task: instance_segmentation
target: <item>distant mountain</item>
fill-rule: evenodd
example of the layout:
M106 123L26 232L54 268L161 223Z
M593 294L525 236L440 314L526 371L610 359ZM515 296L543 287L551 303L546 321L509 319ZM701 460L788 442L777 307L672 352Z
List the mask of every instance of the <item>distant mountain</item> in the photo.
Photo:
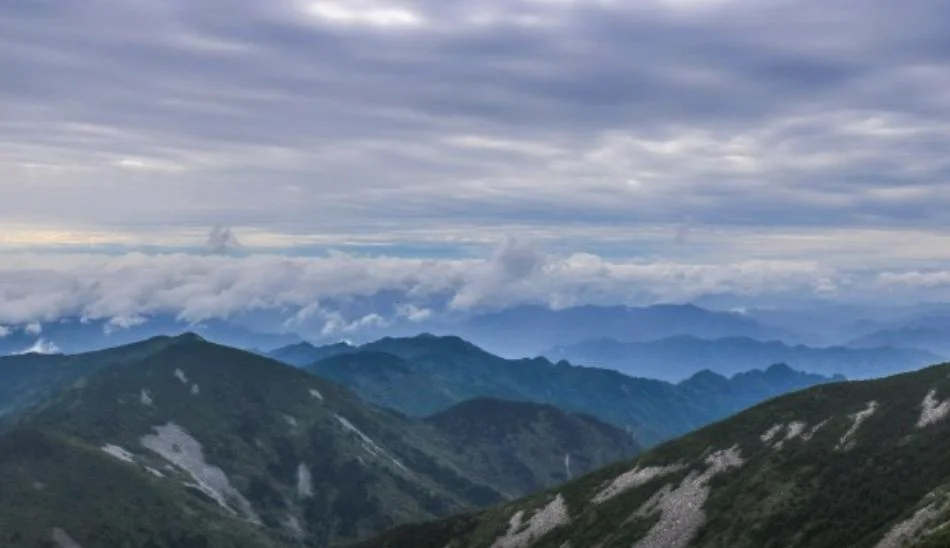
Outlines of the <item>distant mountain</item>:
M640 446L620 429L544 406L485 401L448 410L442 415L419 421L365 403L345 389L300 370L254 354L213 344L191 334L173 338L166 337L83 356L37 356L0 359L0 369L17 368L21 385L30 374L22 364L42 366L30 386L58 385L16 407L6 418L0 448L0 546L47 546L56 537L87 546L216 547L324 546L351 541L401 523L430 519L495 503L558 483L568 475L552 469L552 458L579 474L635 454ZM514 426L494 433L494 420L500 413Z
M354 352L356 347L346 342L340 342L333 344L321 346L316 346L308 342L300 342L298 343L281 347L263 354L274 359L294 366L301 367L308 365L325 358L348 353Z
M351 388L366 400L415 416L423 416L435 413L468 399L483 397L551 404L567 410L589 414L609 423L629 430L647 445L683 434L776 395L832 380L825 376L801 373L784 366L771 367L764 371L727 378L707 371L679 385L661 381L627 376L613 370L574 366L565 361L554 363L544 358L509 360L494 355L458 337L426 335L407 338L387 338L359 347L359 351L333 356L306 367L308 371Z
M68 354L73 354L111 348L158 336L173 336L191 332L198 333L207 340L243 349L261 348L267 350L300 342L301 338L297 334L260 332L231 321L213 319L194 324L178 319L173 316L159 315L147 318L138 318L121 326L113 324L106 320L83 320L76 318L65 318L57 321L27 326L6 327L9 332L6 337L0 337L0 356L21 353L40 343L49 349Z
M579 547L748 548L771 547L806 548L942 548L950 545L950 389L950 363L880 380L829 384L775 399L660 447L628 462L615 464L551 490L509 504L428 524L400 527L358 548L554 548Z
M680 335L688 335L708 339L728 337L747 337L760 340L778 339L793 343L799 338L793 333L770 327L737 313L711 311L692 305L656 305L642 308L620 306L610 307L586 306L556 310L533 306L522 306L489 314L477 315L456 327L455 332L505 356L520 356L537 355L555 346L571 344L591 339L606 338L627 342L642 342Z
M735 337L707 340L689 336L677 336L659 340L640 343L625 343L609 339L598 339L552 349L544 353L552 360L566 359L572 362L616 369L627 374L673 381L682 380L700 370L705 369L728 375L777 363L784 363L798 370L828 375L841 374L853 379L874 377L908 371L941 361L941 356L921 350L890 347L870 347L866 348L832 347L815 348L802 345L793 346L777 341L765 342L743 337Z
M950 317L936 317L916 320L907 324L897 327L878 330L857 338L849 342L849 346L860 348L887 346L898 346L920 348L944 356L950 356Z

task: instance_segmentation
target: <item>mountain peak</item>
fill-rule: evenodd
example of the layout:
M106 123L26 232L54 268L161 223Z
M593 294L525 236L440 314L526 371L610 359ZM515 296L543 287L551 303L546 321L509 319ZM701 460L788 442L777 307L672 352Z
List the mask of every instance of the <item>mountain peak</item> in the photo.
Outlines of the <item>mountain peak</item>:
M208 342L208 340L195 332L191 331L187 331L175 336L171 337L171 340L176 343L189 343Z

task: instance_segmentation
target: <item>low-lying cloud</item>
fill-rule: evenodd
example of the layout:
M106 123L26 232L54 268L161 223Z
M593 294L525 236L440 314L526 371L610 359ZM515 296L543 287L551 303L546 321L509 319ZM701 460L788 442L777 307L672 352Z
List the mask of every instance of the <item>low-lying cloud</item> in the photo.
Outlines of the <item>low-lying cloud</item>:
M945 274L929 283L915 283L921 276L913 273L858 273L825 268L816 263L797 261L753 261L716 265L610 260L588 253L562 255L543 252L527 244L508 241L488 258L423 260L380 256L368 257L339 253L318 257L292 258L278 255L216 256L195 254L59 255L22 254L0 266L0 326L22 326L36 336L42 332L38 324L63 318L108 319L107 328L116 330L136 326L152 315L172 315L190 323L268 310L286 318L284 327L291 331L303 325L315 325L324 335L384 327L398 321L418 322L439 317L536 303L554 308L596 304L644 305L659 302L683 302L706 296L728 295L751 306L774 297L841 300L864 298L881 291L883 283L901 299L908 280L931 291L946 292L950 287ZM390 305L372 304L388 294Z

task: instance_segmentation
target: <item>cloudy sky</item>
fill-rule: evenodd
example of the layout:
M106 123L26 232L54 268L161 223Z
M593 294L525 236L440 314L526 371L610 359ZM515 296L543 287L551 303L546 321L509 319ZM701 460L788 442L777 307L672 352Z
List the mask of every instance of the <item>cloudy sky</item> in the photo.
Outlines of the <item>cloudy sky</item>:
M245 307L312 307L334 297L395 291L422 302L438 295L454 310L532 301L553 304L678 301L724 292L753 300L771 294L834 299L944 299L950 284L950 4L943 0L477 0L31 0L0 5L0 324L72 315L131 317L159 310L223 316Z

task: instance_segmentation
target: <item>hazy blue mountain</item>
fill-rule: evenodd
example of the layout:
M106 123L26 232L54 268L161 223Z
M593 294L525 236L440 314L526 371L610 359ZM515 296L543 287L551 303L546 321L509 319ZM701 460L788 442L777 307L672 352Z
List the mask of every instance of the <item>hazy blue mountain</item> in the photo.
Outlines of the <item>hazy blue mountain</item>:
M849 346L864 348L874 346L900 346L924 349L945 356L950 356L950 316L926 316L908 321L899 325L870 332L849 342Z
M710 311L696 306L688 305L658 305L646 307L615 307L586 306L557 310L533 306L523 306L488 314L477 315L456 327L456 333L498 353L511 357L537 355L552 347L600 338L607 338L630 342L646 341L679 335L690 335L702 338L717 338L737 336L765 340L780 339L790 341L798 340L795 334L768 326L738 313Z
M308 371L351 388L367 400L415 416L423 416L440 411L468 399L486 397L551 404L567 410L584 413L629 430L647 445L688 432L761 401L789 391L832 380L826 376L801 373L784 366L775 366L759 372L726 377L708 372L697 375L698 380L677 384L650 379L631 377L609 369L575 366L565 361L554 363L544 358L509 360L492 354L458 337L441 337L427 334L408 338L386 338L360 347L359 351L333 356L306 367ZM719 383L699 382L709 378L717 379Z
M367 404L342 387L268 358L211 343L191 334L178 337L163 337L128 346L80 356L26 356L0 359L0 372L12 365L22 381L38 370L30 385L52 385L7 416L0 441L0 546L48 546L55 533L85 546L191 547L326 546L358 539L400 523L423 520L499 502L563 482L570 469L579 475L637 453L639 446L628 433L588 417L577 417L547 406L486 401L456 407L428 420L414 419ZM494 431L497 416L504 415L508 429ZM43 366L26 370L22 364Z
M689 336L677 336L649 342L627 343L609 339L598 339L555 348L543 353L552 360L564 359L574 362L615 369L631 375L674 381L685 379L701 369L708 369L726 376L776 363L784 363L797 370L828 375L842 374L851 379L868 378L913 370L942 360L941 356L923 350L888 347L871 347L867 348L791 346L778 341L760 341L744 337L733 337L710 340Z
M823 385L765 402L728 419L658 447L630 461L613 465L548 491L512 503L427 524L404 526L363 544L359 548L556 548L579 547L692 548L749 548L772 547L807 548L944 548L950 545L950 389L950 363L884 379Z
M285 363L299 367L308 365L325 358L342 354L350 353L356 351L356 347L346 342L340 342L328 345L318 346L312 344L308 342L301 342L281 347L264 354L272 358Z

